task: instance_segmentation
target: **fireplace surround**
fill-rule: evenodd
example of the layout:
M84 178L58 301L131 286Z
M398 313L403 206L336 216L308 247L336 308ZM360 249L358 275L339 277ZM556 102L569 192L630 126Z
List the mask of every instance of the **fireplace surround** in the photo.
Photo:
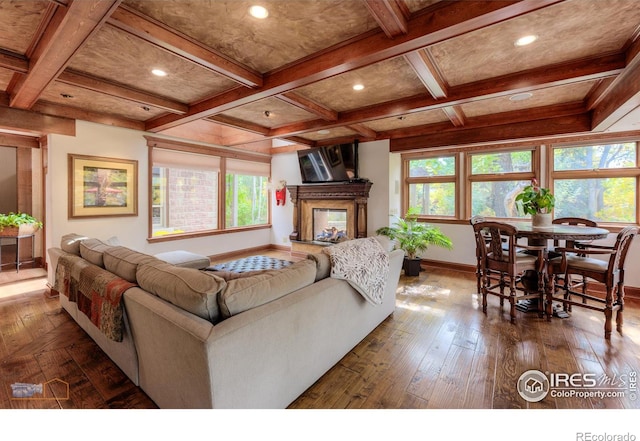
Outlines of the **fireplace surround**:
M292 252L317 252L320 247L330 245L339 241L357 238L367 237L367 204L372 183L368 181L328 183L297 185L287 185L293 207L293 231L289 237L292 243ZM318 236L329 236L330 241Z

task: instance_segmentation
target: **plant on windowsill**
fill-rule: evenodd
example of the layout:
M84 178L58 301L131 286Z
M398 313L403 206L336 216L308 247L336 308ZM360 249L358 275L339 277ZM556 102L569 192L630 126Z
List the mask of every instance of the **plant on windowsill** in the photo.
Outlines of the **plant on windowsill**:
M11 212L7 214L0 213L0 236L11 237L32 234L39 230L43 225L41 221L26 213L17 213Z
M548 188L543 188L538 185L537 179L533 178L530 185L527 186L516 196L515 201L519 211L522 214L528 214L532 215L532 225L541 227L551 225L552 221L552 211L555 205L555 197Z
M418 276L420 269L420 259L417 254L424 251L431 245L442 247L446 249L452 249L452 240L447 236L437 227L427 224L418 222L418 211L414 208L410 208L407 212L404 218L398 218L396 222L391 226L382 227L376 230L376 234L387 236L392 240L396 241L396 246L405 252L405 259L403 267L406 276Z

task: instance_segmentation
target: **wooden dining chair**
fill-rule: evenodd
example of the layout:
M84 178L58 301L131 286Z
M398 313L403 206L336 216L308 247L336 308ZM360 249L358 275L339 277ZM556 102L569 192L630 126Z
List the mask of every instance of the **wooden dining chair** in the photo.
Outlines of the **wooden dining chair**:
M510 303L510 315L511 323L515 322L516 314L516 303L520 300L536 298L542 306L544 300L543 281L544 257L545 246L533 246L517 244L518 230L515 226L500 222L488 221L481 221L473 224L476 241L477 253L481 278L482 308L485 314L487 310L487 296L491 294L499 297L501 309L506 298ZM522 274L528 270L533 270L538 276L538 288L535 292L524 288L521 283ZM526 250L536 253L528 254L517 252L521 250ZM539 314L543 314L542 307Z
M476 255L477 265L476 269L477 287L477 293L480 294L481 292L482 277L481 268L481 257L479 253L478 240L484 241L486 247L486 245L490 239L486 236L482 230L477 232L474 231L475 238L476 242ZM470 223L472 226L477 223L486 221L485 217L477 215L470 218Z
M560 248L556 249L561 253L561 261L551 266L553 272L559 272L564 275L565 280L574 275L582 276L589 280L603 284L605 288L605 294L604 299L594 293L590 284L585 284L579 292L569 283L565 284L560 290L550 290L547 294L547 313L549 318L553 300L559 301L566 305L578 306L604 312L605 318L604 330L606 339L610 339L612 331L612 321L613 311L616 311L616 330L622 334L624 301L624 272L625 262L631 242L638 233L638 227L630 226L624 228L618 233L615 244L611 246L607 246L591 244L586 246L574 248ZM579 297L582 301L573 300L572 296ZM609 257L605 260L593 256Z
M558 248L580 248L591 242L578 241L572 240L566 240L562 241L558 240L553 240L553 246L548 253L548 258L553 261L555 259L560 257L562 254L554 249ZM597 222L586 218L574 217L563 217L554 219L551 223L561 225L568 225L594 227L598 226ZM579 282L565 279L563 274L555 274L555 287L565 286L568 282L573 284L571 288L573 290L580 286L586 289L586 277L581 277ZM567 313L571 311L571 304L564 304L564 309ZM566 290L564 294L570 296Z

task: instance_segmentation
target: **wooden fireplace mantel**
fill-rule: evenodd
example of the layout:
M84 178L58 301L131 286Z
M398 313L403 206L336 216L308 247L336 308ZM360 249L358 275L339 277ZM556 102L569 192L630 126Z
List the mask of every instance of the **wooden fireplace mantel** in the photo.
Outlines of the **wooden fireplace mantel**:
M307 224L311 216L310 211L313 207L321 206L327 208L347 208L352 217L348 221L351 225L350 229L353 233L352 238L362 238L367 236L367 204L372 181L358 181L356 182L324 183L317 184L287 185L293 207L293 231L289 237L292 242L312 242L314 239Z

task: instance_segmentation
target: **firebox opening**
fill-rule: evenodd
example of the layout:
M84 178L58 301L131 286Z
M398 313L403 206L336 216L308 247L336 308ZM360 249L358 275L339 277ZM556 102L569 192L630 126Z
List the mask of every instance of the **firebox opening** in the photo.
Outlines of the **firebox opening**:
M337 209L313 208L313 236L315 241L328 242L338 242L349 239L347 235L347 209Z

